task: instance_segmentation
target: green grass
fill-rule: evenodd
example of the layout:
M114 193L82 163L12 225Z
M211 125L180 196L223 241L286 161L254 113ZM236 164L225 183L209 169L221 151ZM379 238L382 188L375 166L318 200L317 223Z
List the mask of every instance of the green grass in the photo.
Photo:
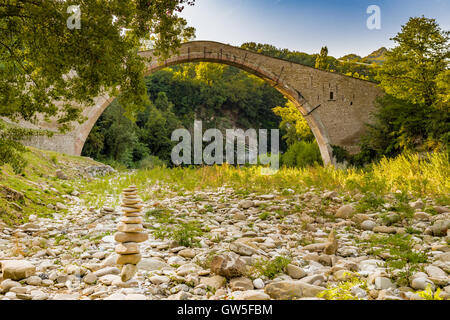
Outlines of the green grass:
M80 184L73 180L64 181L57 178L55 173L57 169L62 169L69 177L74 178L78 173L74 168L80 165L86 166L96 164L96 162L86 158L69 156L49 151L44 151L29 147L29 152L24 153L23 155L28 164L21 174L16 174L9 165L0 166L0 220L11 226L23 223L28 221L28 216L34 214L40 217L46 217L51 218L55 210L47 208L48 204L54 205L58 202L64 203L63 195L69 194ZM23 194L23 199L12 202L5 191L5 187L19 192Z
M263 275L269 279L273 279L279 274L285 272L287 265L292 261L290 257L279 256L271 260L261 259L257 260L253 266L255 272L259 275Z
M157 208L149 210L145 214L145 216L148 221L155 221L158 223L172 223L176 222L172 215L170 210L166 208Z
M357 212L364 213L368 211L375 211L381 207L385 202L385 201L382 196L378 195L377 194L373 192L369 192L369 193L363 195L363 198L359 201L355 207L355 208Z
M338 282L340 283L336 285L330 284L328 285L327 289L318 294L318 297L328 300L361 300L355 296L351 293L351 289L356 286L358 286L367 292L367 283L362 280L356 277L352 277L349 281L344 281Z
M262 220L267 220L270 216L271 214L269 212L265 211L263 212L259 215L259 218Z
M234 189L237 195L260 194L270 193L274 191L281 192L288 188L300 193L311 187L323 190L335 190L339 192L361 193L365 195L358 211L363 211L377 208L384 203L383 195L399 191L406 196L409 192L416 197L432 197L448 204L450 185L449 179L450 169L448 155L435 153L429 156L428 161L421 161L417 155L403 155L393 159L385 159L364 169L351 168L347 169L336 169L330 166L326 167L316 166L300 169L281 168L278 172L272 172L266 168L260 167L244 167L236 168L229 165L182 168L154 168L150 170L138 170L91 181L83 184L86 191L90 191L97 198L104 197L109 194L117 195L126 187L132 184L137 185L141 196L150 199L161 199L173 192L176 196L182 189L184 193L207 189L215 189L226 186ZM393 209L399 212L407 210L407 203L402 199L398 199L399 205ZM150 188L157 182L165 187L156 192ZM204 201L203 197L194 195L192 201ZM409 216L409 211L404 213Z
M421 251L419 252L414 250L413 248L415 244L410 234L396 234L394 235L373 235L369 240L370 253L376 255L387 252L389 253L389 257L385 258L387 270L391 272L395 270L400 270L396 276L398 285L407 285L410 283L411 277L416 271L421 271L423 264L428 262L428 258L426 252Z
M156 238L163 239L171 239L176 241L179 245L189 247L194 247L199 245L199 241L198 238L202 236L206 230L201 228L201 222L197 221L181 222L167 216L163 218L158 220L162 225L158 227L153 227L153 234Z
M4 185L21 192L25 194L25 203L21 205L12 203L0 194L0 215L2 220L11 225L26 222L30 214L51 217L54 210L48 209L47 205L62 202L62 196L76 190L82 191L81 197L87 205L99 208L104 205L113 206L119 205L121 191L133 183L138 187L139 195L144 201L161 199L171 196L191 194L191 200L195 202L205 201L204 197L195 193L201 190L216 190L220 187L231 187L237 196L246 196L250 194L265 194L277 192L277 199L291 199L292 195L286 189L293 189L296 195L314 187L318 193L322 190L334 190L347 195L347 200L351 200L351 196L360 192L363 196L357 205L357 210L361 212L378 210L383 204L388 194L394 194L396 198L393 206L390 210L399 213L402 219L411 219L413 211L407 203L411 196L415 197L436 199L436 203L443 205L449 204L450 170L448 155L443 153L430 154L426 161L420 159L418 155L402 155L394 159L385 159L364 169L337 169L331 166L325 167L318 165L300 169L282 168L275 172L265 167L250 166L237 168L229 165L181 168L172 168L156 167L149 170L122 171L102 178L84 179L76 178L76 165L98 164L94 161L80 157L72 157L57 153L37 150L31 148L31 152L24 154L29 164L22 175L14 174L11 168L7 166L1 167L0 186ZM328 212L329 200L324 200L317 209L317 214L332 219L332 215ZM73 179L66 181L56 179L54 172L59 168ZM280 219L293 212L281 212L269 212ZM44 184L57 191L42 191L40 184ZM212 212L213 208L207 204L202 212ZM427 208L430 214L434 213L432 208ZM262 214L261 218L269 218L267 214ZM262 205L261 210L266 211Z

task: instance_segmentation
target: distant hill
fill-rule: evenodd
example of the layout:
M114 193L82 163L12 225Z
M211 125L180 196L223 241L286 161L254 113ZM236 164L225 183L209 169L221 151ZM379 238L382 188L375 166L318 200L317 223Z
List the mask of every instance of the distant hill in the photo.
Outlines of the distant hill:
M376 67L380 66L385 60L385 54L387 49L383 47L375 51L366 57L362 57L355 54L348 54L338 59L329 55L327 58L327 71L334 72L361 79L371 81L375 81ZM252 42L248 42L241 45L241 48L261 54L309 66L314 68L318 54L309 54L297 51L292 51L288 49L281 49L269 44L264 44Z
M363 59L361 57L355 54L350 54L346 55L338 59L338 60L347 61L354 61L359 62Z
M386 60L386 56L385 55L388 50L384 47L381 48L373 52L369 55L367 57L363 58L363 62L371 63L384 64L382 63Z
M386 60L385 54L388 50L384 47L381 48L373 52L367 56L363 58L355 54L349 54L342 57L338 59L339 61L352 62L366 64L370 64L375 63L379 65L384 64L382 63Z

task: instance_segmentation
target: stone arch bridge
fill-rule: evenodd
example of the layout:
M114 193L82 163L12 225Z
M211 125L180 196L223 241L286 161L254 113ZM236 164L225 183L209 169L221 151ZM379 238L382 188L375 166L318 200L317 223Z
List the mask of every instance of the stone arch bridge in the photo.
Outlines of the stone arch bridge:
M221 63L237 67L261 78L268 82L297 106L307 121L317 140L324 163L334 163L332 145L341 146L351 153L357 153L359 140L365 130L365 124L371 122L371 114L375 109L375 98L383 93L374 83L330 72L320 70L307 66L263 55L213 41L193 41L182 44L178 54L161 63L156 58L146 65L146 76L165 67L182 63L199 61ZM91 130L98 119L114 98L109 96L99 96L94 100L95 104L86 109L83 114L88 118L84 123L76 125L73 131L65 134L55 134L52 138L42 137L36 137L26 143L38 148L57 151L71 155L81 155L84 144ZM55 126L50 123L42 123L39 127L43 129L54 130ZM142 51L141 55L148 58L153 58L152 51Z

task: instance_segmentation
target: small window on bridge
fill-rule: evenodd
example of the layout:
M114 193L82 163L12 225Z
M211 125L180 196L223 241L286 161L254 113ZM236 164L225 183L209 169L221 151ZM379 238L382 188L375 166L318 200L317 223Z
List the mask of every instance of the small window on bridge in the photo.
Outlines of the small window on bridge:
M353 102L350 102L350 106L354 105L353 104Z
M330 92L330 100L334 100L334 92Z

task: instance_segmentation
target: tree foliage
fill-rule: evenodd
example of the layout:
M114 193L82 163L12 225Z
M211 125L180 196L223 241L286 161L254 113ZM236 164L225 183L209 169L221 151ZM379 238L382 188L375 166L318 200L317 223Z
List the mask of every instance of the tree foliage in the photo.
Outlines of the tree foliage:
M329 65L327 61L328 55L328 48L325 46L324 48L323 46L319 55L316 60L315 64L315 68L324 70L328 70L329 69Z
M211 128L217 128L225 134L225 129L237 128L272 129L278 128L281 118L271 111L274 106L286 104L286 100L283 96L264 81L241 70L228 66L204 62L184 64L164 69L153 74L145 79L148 95L152 102L144 106L143 110L137 114L135 123L123 119L124 110L117 101L107 108L94 127L84 147L83 154L100 160L120 162L130 167L138 166L150 158L152 163L156 159L149 156L155 156L169 164L171 157L171 150L176 143L171 141L171 133L178 128L186 128L192 132L194 120L202 120L204 130ZM138 140L115 140L114 143L120 144L125 149L119 152L113 152L113 146L110 140L117 136L128 136L133 135ZM123 127L115 128L120 123Z
M448 149L450 139L449 64L450 52L448 44L450 32L441 30L434 19L420 17L410 19L393 39L398 45L386 53L386 60L379 70L378 78L387 95L378 101L379 105L375 124L370 126L367 136L363 138L362 152L368 155L383 156L395 156L406 150L424 152L436 150Z
M302 141L312 142L315 138L307 122L303 116L298 108L289 100L284 108L279 106L273 109L273 111L276 115L280 116L282 120L280 124L280 129L285 133L283 137L288 145L291 145L298 141Z
M284 135L282 137L285 141L288 148L286 152L282 155L281 160L282 165L289 167L304 167L318 163L319 164L323 163L318 145L312 132L306 120L303 116L298 108L290 101L283 107L278 106L272 110L277 115L281 117L280 128Z
M177 49L183 40L191 38L195 30L186 26L186 21L177 15L187 5L193 5L195 0L161 0L145 1L135 0L125 1L119 0L101 1L5 0L0 5L0 116L16 121L22 119L33 122L40 118L57 120L60 131L68 130L73 121L83 121L82 110L93 102L93 98L101 94L108 93L112 96L117 96L119 88L121 106L130 114L147 102L143 73L145 59L138 56L138 51L144 43L152 42L158 56L165 58ZM80 14L80 29L67 27L73 13L68 8L73 5L78 5ZM1 140L2 145L11 144L17 145L19 139ZM15 151L19 152L22 148L18 147Z
M391 39L397 43L396 47L386 53L387 59L380 70L378 77L381 86L388 94L411 103L429 106L434 106L439 99L438 90L438 84L441 74L448 71L450 55L449 44L449 40L450 32L442 30L434 19L430 19L423 17L411 18L406 25L402 26L401 32Z

